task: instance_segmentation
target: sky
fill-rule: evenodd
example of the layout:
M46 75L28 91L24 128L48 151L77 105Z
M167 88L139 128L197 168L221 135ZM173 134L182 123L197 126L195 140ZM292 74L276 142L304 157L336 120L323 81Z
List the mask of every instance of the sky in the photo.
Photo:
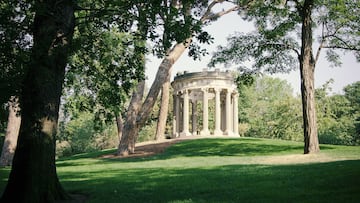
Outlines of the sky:
M210 45L203 45L202 48L206 48L210 54L201 58L201 60L195 61L185 52L174 65L171 80L176 73L185 71L192 72L198 72L208 68L207 65L210 61L211 57L211 53L215 51L217 46L227 44L227 37L236 32L248 32L254 29L251 23L245 22L235 13L231 13L221 17L215 22L205 28L205 30L214 37L214 42ZM317 88L322 86L327 81L333 78L334 82L331 86L332 90L332 94L341 94L344 86L360 80L360 63L357 63L355 58L350 52L345 55L341 54L342 67L330 67L330 65L325 58L325 50L323 50L320 55L319 61L316 65L315 74L315 87ZM276 77L287 81L293 88L294 95L300 94L300 72L299 69L285 74L275 74L270 76ZM158 59L155 57L147 56L146 71L146 75L148 78L147 84L150 86L154 80L157 69L162 59ZM229 67L230 70L236 70L235 67ZM216 67L225 70L221 64L220 66Z

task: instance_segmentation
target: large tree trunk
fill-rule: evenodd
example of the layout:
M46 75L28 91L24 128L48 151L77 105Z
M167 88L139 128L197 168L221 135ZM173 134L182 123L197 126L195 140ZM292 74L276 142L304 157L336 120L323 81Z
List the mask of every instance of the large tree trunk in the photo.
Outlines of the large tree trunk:
M10 166L12 162L17 142L19 132L21 119L19 112L20 108L19 107L18 98L16 97L11 97L10 101L8 103L8 109L9 113L7 126L5 138L0 159L0 166Z
M128 109L126 116L126 120L123 129L123 134L121 138L117 153L118 155L127 156L129 152L130 153L134 153L135 145L134 140L135 140L134 136L136 136L135 131L136 133L138 132L140 127L137 125L136 118L140 109L144 92L145 84L145 80L144 80L140 82L139 83L136 90L134 90Z
M48 1L37 1L35 6L36 10L33 28L33 36L34 44L32 50L31 60L23 83L22 92L22 96L20 100L21 108L21 126L17 146L14 157L12 169L9 178L8 183L4 191L1 202L54 202L55 200L68 198L68 196L60 184L57 175L55 163L55 139L57 131L57 125L60 99L69 49L69 44L72 40L74 29L74 11L72 1L59 1L52 0Z
M312 13L313 0L306 0L303 7L302 12L302 43L300 61L301 83L302 102L303 110L304 136L304 154L320 152L318 137L316 116L315 101L314 73L315 69L315 62L312 51L312 21L311 17Z
M132 114L132 116L126 118L126 120L123 131L123 137L119 145L117 153L119 155L125 156L134 152L134 147L138 133L139 133L140 129L144 124L149 116L159 94L160 90L162 86L167 80L171 73L171 69L173 65L191 43L191 38L188 38L185 42L176 44L171 50L168 55L164 58L160 65L155 78L156 78L152 85L146 98L141 107L140 111L136 114Z
M165 138L165 134L166 124L168 112L169 103L170 83L170 73L168 79L163 85L161 91L161 101L159 115L157 125L156 133L155 138L156 140L160 140Z

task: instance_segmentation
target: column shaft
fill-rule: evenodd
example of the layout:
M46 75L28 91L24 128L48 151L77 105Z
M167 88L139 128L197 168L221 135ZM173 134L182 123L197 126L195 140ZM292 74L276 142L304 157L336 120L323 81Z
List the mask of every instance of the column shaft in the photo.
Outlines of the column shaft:
M192 133L193 135L197 135L197 102L198 101L194 100L192 102Z
M214 135L222 135L221 126L221 109L220 92L222 90L218 89L215 89L215 126Z
M185 90L184 93L183 98L184 96L183 111L183 131L181 132L181 136L186 136L190 135L189 128L189 99L188 90Z
M210 133L208 127L208 89L206 88L201 90L203 91L203 128L201 132L201 135L209 135Z
M238 94L236 93L234 94L233 95L233 128L234 136L239 136L238 125Z
M180 132L180 97L178 93L175 96L175 109L176 125L175 123L176 127L176 137L178 137Z
M226 110L226 127L225 134L228 135L232 135L232 123L233 123L231 119L231 92L228 90L227 89L226 96L226 108L225 106Z

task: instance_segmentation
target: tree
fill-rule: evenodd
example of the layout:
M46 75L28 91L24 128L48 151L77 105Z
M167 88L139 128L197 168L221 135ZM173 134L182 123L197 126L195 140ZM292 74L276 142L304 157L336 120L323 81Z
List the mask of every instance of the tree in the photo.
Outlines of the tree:
M22 118L18 142L9 179L1 200L3 202L52 202L57 199L63 199L68 197L60 184L57 176L55 164L55 138L57 126L58 114L61 93L67 59L75 25L74 6L71 1L36 1L34 6L35 12L35 16L33 24L33 44L27 73L23 82L20 101L21 107L21 118Z
M359 105L358 101L359 101L356 97L356 92L359 86L354 83L345 87L344 89L345 95L338 94L332 95L328 95L331 90L330 84L334 81L332 79L324 84L321 88L317 88L315 92L316 99L317 105L317 112L319 131L319 139L321 143L330 144L353 145L358 145L359 131L357 131L358 126L359 114L358 109Z
M350 112L353 113L355 113L356 110L358 114L359 112L360 114L360 81L359 81L349 85L348 84L345 88L344 86L345 97L350 101L352 106L354 106L354 112Z
M158 140L164 139L165 132L167 119L170 93L170 79L163 84L163 85L161 89L160 109L158 119L156 132L155 139Z
M171 24L164 23L164 25L172 25L169 29L170 33L164 33L169 35L164 35L166 41L161 40L161 42L166 42L162 47L166 52L164 57L159 67L153 83L146 98L141 107L136 117L125 121L123 135L116 154L125 156L129 153L134 153L134 146L130 143L135 143L137 135L140 129L146 121L156 101L163 84L167 81L171 73L171 69L173 65L188 47L190 47L189 53L193 55L194 58L199 57L199 53L201 53L200 47L191 43L194 35L199 34L198 38L200 42L208 42L211 38L207 32L201 32L201 27L208 22L215 20L219 17L233 11L239 10L241 6L235 5L227 10L224 10L214 14L212 10L217 4L225 2L224 0L218 1L216 0L209 3L206 1L200 1L178 2L181 4L176 4L172 1L168 2L166 0L162 6L171 11L168 15L173 15L172 11L180 12L181 16L176 18L162 18L162 20L168 20ZM176 43L170 48L172 41ZM128 124L132 127L125 128ZM125 129L131 129L130 132ZM190 15L193 13L194 17Z
M114 117L118 126L118 134L121 134L122 128L121 115L124 109L129 93L137 82L138 78L143 78L143 72L144 68L143 61L143 49L145 49L145 44L140 40L128 33L119 31L119 28L112 28L109 30L96 30L90 34L99 36L94 38L91 43L85 43L86 48L77 50L70 60L70 67L66 74L66 85L64 98L65 102L64 110L68 112L68 116L75 117L78 112L87 111L94 113L96 120L96 128L102 125L110 122L114 122ZM78 37L83 38L80 34Z
M83 106L82 110L92 111L97 115L98 121L112 121L115 116L116 121L120 121L120 117L125 115L125 106L128 96L132 89L136 89L136 84L140 85L144 79L145 59L145 55L149 50L145 45L146 40L154 42L154 53L159 54L163 52L161 44L168 44L167 40L163 38L155 32L159 23L155 17L164 11L160 1L137 1L127 6L129 11L127 15L131 16L126 24L122 19L124 26L120 27L118 22L113 22L111 18L105 25L91 25L87 24L78 27L80 33L79 38L83 38L84 33L86 33L86 39L90 37L89 43L85 43L87 48L79 50L73 58L67 84L69 88L70 97L66 98L67 106ZM116 10L116 6L112 5L104 10L110 12ZM177 10L172 10L170 18L176 18L177 14ZM118 125L119 134L122 134L122 126ZM169 36L170 39L179 36ZM87 91L84 91L84 83ZM96 29L100 26L103 29ZM123 122L117 122L119 125ZM113 40L105 40L109 38ZM121 9L124 9L124 4Z
M129 19L132 19L133 3L125 1L81 1L82 5L76 5L71 1L35 1L35 6L28 6L33 9L29 13L36 14L31 27L33 44L29 45L31 52L26 68L26 75L21 87L21 96L22 122L18 144L14 159L14 165L11 172L8 184L2 198L3 201L18 202L26 201L43 202L49 202L67 197L62 189L56 174L55 161L55 139L60 99L66 64L73 38L75 23L74 11L78 10L77 21L78 25L93 22L96 29L101 30L111 27L116 21L121 30L128 29L134 26ZM15 4L11 9L20 10L24 8ZM81 40L75 42L79 46ZM80 6L89 6L86 9ZM16 71L21 69L15 67ZM1 3L2 8L5 3Z
M243 13L245 19L254 20L257 30L248 34L238 33L229 39L230 43L228 47L220 47L218 51L215 55L210 65L214 65L217 63L235 63L240 64L250 58L254 59L252 69L246 69L243 65L239 68L243 71L261 72L264 71L272 73L277 72L285 72L294 68L297 59L300 68L304 131L304 153L315 153L319 151L319 146L316 121L314 75L315 67L320 55L322 49L327 48L327 59L337 65L340 63L338 55L334 50L339 49L346 51L352 51L359 58L360 42L359 33L355 30L359 30L359 16L354 14L359 12L359 2L352 0L337 1L327 0L322 1L306 0L292 0L290 1L254 1L250 3L247 12ZM319 44L316 54L313 51L313 29L314 25L319 25L320 29Z
M16 147L19 131L21 119L19 106L18 99L17 97L12 97L8 103L8 109L9 113L8 117L7 126L4 143L2 149L0 160L0 166L10 166L12 162L14 154Z
M353 117L354 125L353 142L356 144L360 144L360 83L359 81L349 85L344 88L345 96L350 103L352 107L352 111L350 113Z
M276 78L272 78L268 76L262 76L257 78L253 85L242 88L240 92L239 112L240 114L239 118L241 122L241 126L247 126L247 131L242 133L247 136L273 138L277 139L298 140L299 138L299 130L301 130L301 122L298 120L301 119L301 106L300 99L292 97L292 88L286 81Z
M31 13L33 7L31 2L23 1L18 2L16 1L5 1L0 3L0 69L2 70L0 74L0 104L8 103L9 116L5 118L0 118L2 120L8 119L7 122L7 128L4 145L2 147L1 165L11 165L14 152L17 143L18 130L20 126L20 116L14 116L18 113L14 112L19 110L18 103L19 102L17 98L20 96L21 86L21 82L24 76L25 68L28 62L30 53L30 48L32 44L30 36L30 26L33 16ZM13 102L16 100L16 104ZM6 114L0 114L1 116Z

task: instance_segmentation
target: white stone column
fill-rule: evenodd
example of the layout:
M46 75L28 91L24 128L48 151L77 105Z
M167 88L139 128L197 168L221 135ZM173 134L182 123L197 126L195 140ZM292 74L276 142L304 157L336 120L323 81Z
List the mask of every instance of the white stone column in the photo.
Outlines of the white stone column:
M203 128L200 133L202 135L210 135L210 133L208 127L208 88L204 88L202 89L203 95Z
M232 123L231 112L231 93L228 88L226 94L226 106L225 104L226 112L226 129L224 134L227 135L231 136L232 134L232 125L233 121Z
M221 89L217 88L214 88L215 94L215 124L214 135L221 135L224 133L221 130L221 106L220 95Z
M192 103L192 135L197 135L197 100L193 100Z
M181 136L186 136L190 135L189 128L189 96L187 88L185 91L184 89L183 100L184 98L183 109L183 130L180 135Z
M177 122L176 115L176 94L173 94L173 111L172 126L172 138L175 138L176 136L176 120Z
M239 136L238 125L238 94L236 91L233 95L233 128L234 136Z
M221 108L221 129L224 133L226 129L226 110L225 112L226 107L225 104L226 106L225 102L226 104L225 100L222 100L221 103L220 107L221 106L220 110Z
M179 137L180 131L180 97L179 93L176 93L175 98L175 109L176 125L175 123L176 127L176 137Z

